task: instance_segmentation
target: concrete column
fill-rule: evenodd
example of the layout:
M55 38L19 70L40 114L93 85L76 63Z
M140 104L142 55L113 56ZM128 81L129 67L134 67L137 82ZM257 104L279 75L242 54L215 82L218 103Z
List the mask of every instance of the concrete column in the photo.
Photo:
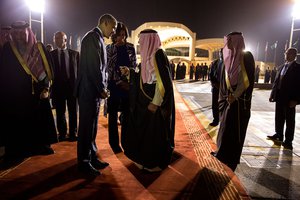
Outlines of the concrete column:
M211 61L213 58L213 51L215 50L208 50L209 56L208 54L208 59Z
M196 37L196 33L193 33L193 35L191 35L191 40L189 50L189 57L190 61L194 60L195 54L195 45Z

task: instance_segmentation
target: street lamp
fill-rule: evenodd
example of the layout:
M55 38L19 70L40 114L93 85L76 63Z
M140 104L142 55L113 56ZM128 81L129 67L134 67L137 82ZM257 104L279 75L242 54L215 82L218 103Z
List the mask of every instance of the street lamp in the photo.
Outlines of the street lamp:
M29 24L31 28L32 26L32 22L36 22L41 24L41 40L42 44L44 42L43 23L43 17L45 1L43 0L26 0L26 2L29 8ZM32 12L36 12L41 14L40 16L40 20L34 19L32 19Z
M292 14L292 20L291 31L290 36L289 47L292 47L293 36L293 32L298 31L300 31L300 28L296 29L294 27L294 21L298 19L300 19L300 0L295 0L295 2Z

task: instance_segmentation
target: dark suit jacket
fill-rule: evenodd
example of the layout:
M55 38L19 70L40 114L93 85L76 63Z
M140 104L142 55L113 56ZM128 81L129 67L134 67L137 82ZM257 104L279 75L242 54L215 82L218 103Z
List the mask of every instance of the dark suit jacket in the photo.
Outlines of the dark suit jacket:
M278 86L280 79L280 75L285 65L281 65L278 70L272 87L272 91L270 97L272 99L276 102L281 101L279 102L287 103L292 100L296 100L299 105L300 103L300 64L295 61L289 66L289 67L282 79L281 82L281 87L280 92L279 94Z
M58 57L58 49L56 49L50 52L54 64L53 68L54 74L54 78L52 92L52 98L56 98L55 97L63 92L65 92L61 86L61 83L65 83L67 81L65 80L59 80L62 78L58 75L60 71L59 69L60 69ZM72 92L74 91L75 83L77 77L79 65L79 52L69 49L68 48L69 58L69 73L70 77L69 78L68 83L71 87Z
M102 34L98 28L94 28L94 29L90 31L86 34L82 40L81 46L80 61L80 66L75 88L75 96L79 97L83 97L86 99L90 99L100 98L101 94L106 87L106 67L107 61L105 44L104 43L104 39Z

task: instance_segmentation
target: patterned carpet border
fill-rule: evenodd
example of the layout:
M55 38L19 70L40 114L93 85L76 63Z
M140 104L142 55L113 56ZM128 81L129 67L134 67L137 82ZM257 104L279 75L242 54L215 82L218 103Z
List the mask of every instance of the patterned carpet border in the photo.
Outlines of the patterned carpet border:
M210 184L209 189L212 198L215 199L231 200L236 199L250 199L249 197L241 196L231 178L232 175L229 175L222 164L222 163L212 156L211 156L210 152L213 151L212 146L215 146L206 130L202 125L200 121L196 118L194 114L191 110L189 106L179 94L175 88L176 106L181 116L194 149L197 159L198 163L201 168L205 169L204 177L207 184ZM243 193L247 193L244 190Z

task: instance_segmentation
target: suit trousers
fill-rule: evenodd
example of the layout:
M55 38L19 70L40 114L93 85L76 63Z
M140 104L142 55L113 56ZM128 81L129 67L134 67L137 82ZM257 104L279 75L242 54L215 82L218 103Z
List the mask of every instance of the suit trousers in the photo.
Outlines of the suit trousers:
M68 83L66 83L62 85L66 86L65 87L65 89L61 90L57 96L56 94L55 101L56 110L57 120L56 118L58 132L60 136L66 136L67 131L66 110L66 106L67 106L69 118L68 123L69 121L69 135L70 137L74 137L76 135L77 131L77 101L75 97L73 95L73 90L69 85L68 87Z
M280 102L276 102L275 115L275 130L278 135L283 138L284 126L285 122L286 124L285 137L285 141L288 142L292 142L294 138L295 122L295 106L294 108L290 108L288 104L289 103Z
M98 121L100 109L100 105L101 99L99 98L94 99L86 98L85 99L83 95L79 98L79 128L78 133L77 152L78 162L85 162L90 161L96 158L97 158L97 151L98 149L96 143L96 139L98 127Z

